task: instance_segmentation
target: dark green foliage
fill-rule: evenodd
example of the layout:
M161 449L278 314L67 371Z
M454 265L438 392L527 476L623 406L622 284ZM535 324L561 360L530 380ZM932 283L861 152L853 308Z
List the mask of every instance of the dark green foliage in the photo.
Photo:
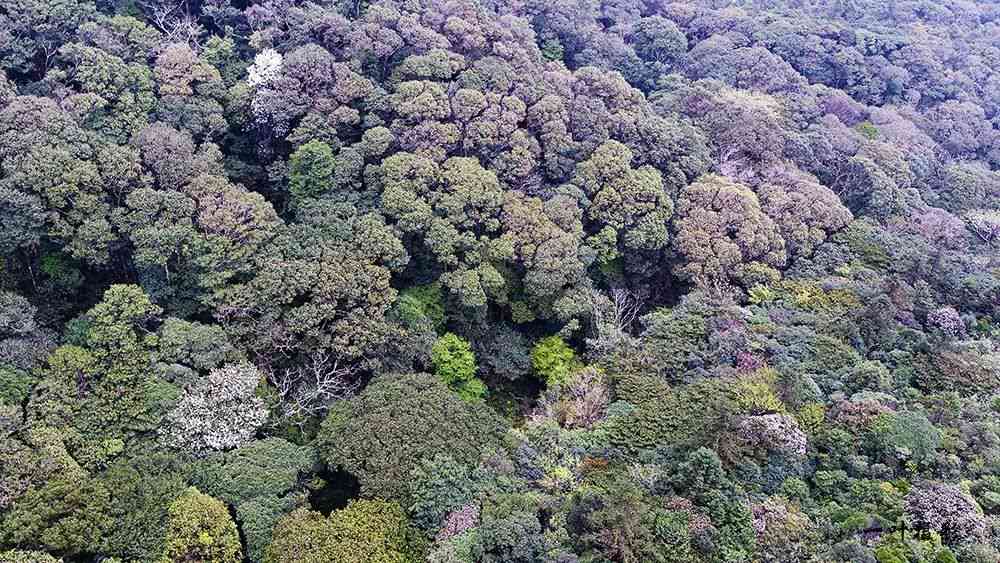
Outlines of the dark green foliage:
M247 554L252 561L264 561L266 554L266 550L272 541L274 528L284 515L292 511L296 506L295 498L287 497L264 497L256 498L239 504L236 509L236 516L245 539Z
M229 452L201 461L195 466L191 479L192 483L211 496L237 507L244 502L260 497L281 497L293 489L299 482L300 476L308 472L315 462L313 450L306 446L298 446L278 438L269 438L249 443Z
M481 524L472 540L471 551L474 560L493 563L507 562L526 563L540 559L546 550L546 541L542 534L541 523L529 498L512 495L501 497L485 505L482 510Z
M467 0L260 2L125 0L0 0L0 561L163 561L693 562L996 563L1000 558L1000 127L1000 69L995 1L902 2Z
M614 472L602 472L590 478L573 494L567 518L567 527L578 546L576 550L586 558L596 560L683 562L699 560L690 528L690 519L695 515L678 506L678 510L667 510L657 505L655 500L624 475Z
M664 310L660 309L650 314L642 319L645 326L643 351L656 372L669 379L677 379L686 371L689 360L702 349L706 334L705 320L702 316L684 309Z
M439 454L430 459L425 458L409 473L410 489L409 496L412 502L408 509L414 524L425 531L432 532L440 528L445 517L450 512L460 508L472 499L480 487L470 467L457 462L447 454Z
M213 368L219 367L225 363L238 361L241 355L229 341L224 331L218 327L169 317L161 324L158 335L156 358L159 362L170 364L181 364L203 373Z
M120 462L111 467L100 479L110 493L110 513L116 522L107 532L107 552L126 559L155 560L164 552L165 546L169 505L184 492L186 487L179 462L167 456L156 454L147 459L130 462Z
M4 517L0 525L2 541L6 544L72 555L100 552L104 548L106 535L115 524L112 515L109 490L103 484L84 474L76 473L52 477L36 488L32 487Z
M397 303L402 319L408 323L417 323L423 320L429 322L434 329L439 332L443 329L445 321L445 308L443 302L443 296L440 284L433 283L425 285L411 287L400 291Z
M480 369L489 380L504 380L513 381L529 373L531 369L530 343L526 337L508 324L502 325L492 325L488 334L473 343L476 348L476 354L480 364Z
M298 148L289 158L289 191L293 201L300 202L308 198L316 197L331 189L334 171L334 155L331 147L322 141L312 140Z
M363 496L405 500L409 489L408 476L422 458L431 458L437 454L448 454L461 463L474 463L487 448L497 443L503 431L503 421L483 404L466 402L457 396L442 382L433 376L425 374L384 375L374 381L355 398L337 404L330 412L323 424L319 437L319 448L322 459L330 466L347 470L360 480Z
M26 372L8 367L0 367L0 404L7 405L20 405L29 395L32 379Z

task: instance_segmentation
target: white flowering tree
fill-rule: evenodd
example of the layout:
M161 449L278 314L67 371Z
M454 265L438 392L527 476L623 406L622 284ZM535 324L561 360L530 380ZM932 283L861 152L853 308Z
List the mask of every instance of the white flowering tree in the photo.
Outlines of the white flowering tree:
M991 244L1000 239L1000 211L996 210L978 209L967 213L965 217L969 228L985 242Z
M277 78L281 70L283 59L282 55L273 49L265 49L255 56L254 62L248 69L248 75L247 82L250 87L255 88L265 85Z
M189 451L197 455L205 455L211 452L233 449L250 441L259 427L264 423L268 415L262 399L255 396L255 390L263 375L255 366L245 363L239 363L213 369L208 376L183 394L179 402L167 417L163 432L165 440L175 448Z

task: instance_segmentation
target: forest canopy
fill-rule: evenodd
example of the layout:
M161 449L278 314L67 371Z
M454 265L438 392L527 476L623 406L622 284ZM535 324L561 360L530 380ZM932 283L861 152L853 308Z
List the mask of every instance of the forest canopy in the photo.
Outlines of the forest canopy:
M997 563L1000 550L1000 4L984 0L799 1L750 0L0 0L0 562L412 562Z

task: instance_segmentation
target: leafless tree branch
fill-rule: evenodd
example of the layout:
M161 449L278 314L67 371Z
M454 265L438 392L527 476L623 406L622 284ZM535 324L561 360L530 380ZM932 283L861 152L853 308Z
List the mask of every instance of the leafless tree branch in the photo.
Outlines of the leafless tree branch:
M353 377L356 371L355 367L341 365L339 359L335 359L328 352L319 352L312 355L302 364L272 373L271 380L279 395L283 417L301 425L308 418L322 415L334 402L351 397L357 390L358 384Z

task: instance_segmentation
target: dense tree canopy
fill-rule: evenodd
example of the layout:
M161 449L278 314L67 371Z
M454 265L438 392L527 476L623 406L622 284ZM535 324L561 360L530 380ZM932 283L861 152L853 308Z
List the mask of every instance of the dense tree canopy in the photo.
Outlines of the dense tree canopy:
M996 563L1000 554L1000 6L988 0L803 2L787 0L328 0L0 0L0 561L633 562Z

